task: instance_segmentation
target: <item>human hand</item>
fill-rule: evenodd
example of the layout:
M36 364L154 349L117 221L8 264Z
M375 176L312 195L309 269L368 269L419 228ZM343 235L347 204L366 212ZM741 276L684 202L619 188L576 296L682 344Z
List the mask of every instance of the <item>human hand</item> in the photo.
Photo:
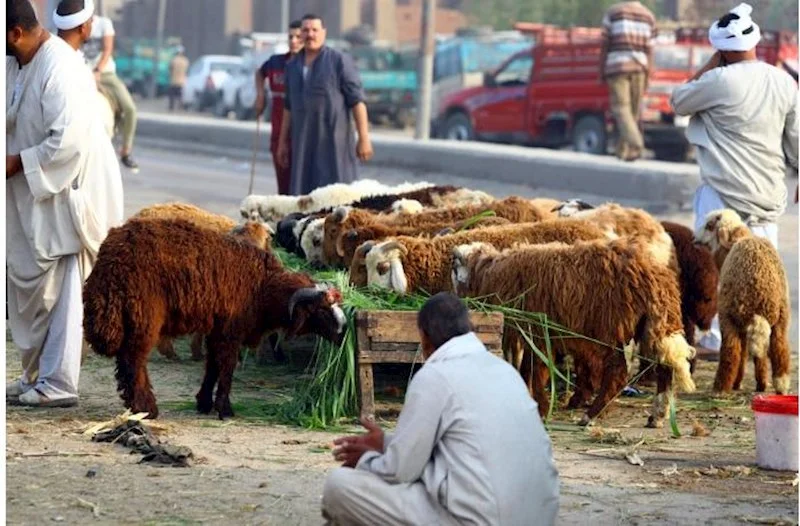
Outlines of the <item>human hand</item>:
M21 159L20 155L6 155L6 179L8 179L20 172L22 168Z
M263 94L259 94L255 102L254 108L256 116L257 117L261 116L265 108L266 104L265 98Z
M288 146L285 141L280 141L277 151L277 159L278 163L281 167L285 167L289 165L289 151Z
M349 467L354 468L364 453L368 451L372 451L383 452L384 444L384 431L372 421L362 418L361 421L362 426L368 431L367 434L344 437L334 440L334 445L337 446L333 451L334 458L338 461L343 462L343 467Z
M96 82L99 83L101 78L101 74L100 71L94 71L94 77Z
M359 137L356 150L357 156L361 161L369 161L373 155L373 151L372 147L371 142L368 136L364 135Z

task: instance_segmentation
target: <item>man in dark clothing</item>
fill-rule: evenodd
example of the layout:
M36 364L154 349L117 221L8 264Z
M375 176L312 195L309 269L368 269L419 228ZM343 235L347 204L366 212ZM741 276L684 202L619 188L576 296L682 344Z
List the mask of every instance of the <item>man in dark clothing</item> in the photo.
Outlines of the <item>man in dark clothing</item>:
M283 195L289 195L291 171L289 163L283 164L279 163L277 153L283 118L284 103L286 91L285 77L286 65L302 48L301 22L297 20L290 24L288 38L289 51L285 53L272 55L268 60L264 62L255 75L255 81L257 97L255 104L255 110L257 117L262 114L266 105L265 89L265 81L269 81L269 87L272 98L271 119L272 131L270 149L277 178L278 194Z
M335 183L349 183L357 179L356 157L365 162L372 157L372 146L369 138L367 110L359 74L351 58L325 45L326 31L322 19L315 15L305 15L302 20L302 32L304 39L304 49L286 65L286 96L277 157L284 166L289 163L289 145L291 141L291 174L290 195L305 195L317 188ZM354 138L349 112L352 112L358 134L358 142Z

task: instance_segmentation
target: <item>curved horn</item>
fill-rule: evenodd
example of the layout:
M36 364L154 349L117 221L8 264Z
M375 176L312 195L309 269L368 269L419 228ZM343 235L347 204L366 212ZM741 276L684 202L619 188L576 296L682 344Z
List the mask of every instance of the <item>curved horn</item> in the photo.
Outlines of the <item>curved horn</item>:
M356 229L350 229L345 235L348 240L356 240L358 237L358 233Z
M317 300L325 293L325 290L321 290L316 287L312 287L299 289L291 296L289 303L289 315L291 320L293 318L294 310L297 305Z
M399 250L403 255L407 255L408 251L406 247L397 241L388 241L381 247L381 251L385 253L391 250Z
M368 241L359 246L357 250L364 256L370 252L374 247L375 243L374 241Z
M343 222L347 216L348 212L348 208L341 206L335 209L332 215L333 216L333 220L339 223Z

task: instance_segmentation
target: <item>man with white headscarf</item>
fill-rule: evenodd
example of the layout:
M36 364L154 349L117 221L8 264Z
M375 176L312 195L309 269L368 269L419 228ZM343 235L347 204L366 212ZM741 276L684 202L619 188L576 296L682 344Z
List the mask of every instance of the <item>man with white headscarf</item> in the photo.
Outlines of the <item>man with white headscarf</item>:
M798 86L786 71L757 60L756 47L761 37L760 27L751 19L752 7L743 2L710 26L709 41L717 51L706 64L685 84L675 89L672 96L672 105L677 115L692 115L686 132L688 141L696 146L701 179L694 201L695 229L701 228L708 213L721 208L732 208L741 215L755 235L766 238L777 248L778 240L777 219L784 213L787 203L785 175L798 172L798 127L797 116ZM711 331L699 341L700 347L718 352L721 343L718 322L716 318Z
M22 376L6 386L7 403L34 406L64 407L77 404L82 340L82 308L81 289L109 227L119 224L122 219L122 192L119 168L110 140L96 115L94 82L81 58L64 40L51 36L40 24L29 0L7 0L6 127L6 206L8 321L14 343L22 356ZM85 7L81 15L71 20L81 26L80 18L87 15Z

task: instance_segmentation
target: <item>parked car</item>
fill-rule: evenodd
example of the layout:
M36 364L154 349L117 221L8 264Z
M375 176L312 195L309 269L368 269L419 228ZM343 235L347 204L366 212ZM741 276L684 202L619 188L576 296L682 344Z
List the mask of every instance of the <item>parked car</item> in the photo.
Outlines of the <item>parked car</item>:
M230 75L241 69L242 63L241 57L229 55L204 55L197 59L188 70L186 83L182 91L182 102L185 108L191 107L197 111L202 111L208 107L215 108L221 88Z

